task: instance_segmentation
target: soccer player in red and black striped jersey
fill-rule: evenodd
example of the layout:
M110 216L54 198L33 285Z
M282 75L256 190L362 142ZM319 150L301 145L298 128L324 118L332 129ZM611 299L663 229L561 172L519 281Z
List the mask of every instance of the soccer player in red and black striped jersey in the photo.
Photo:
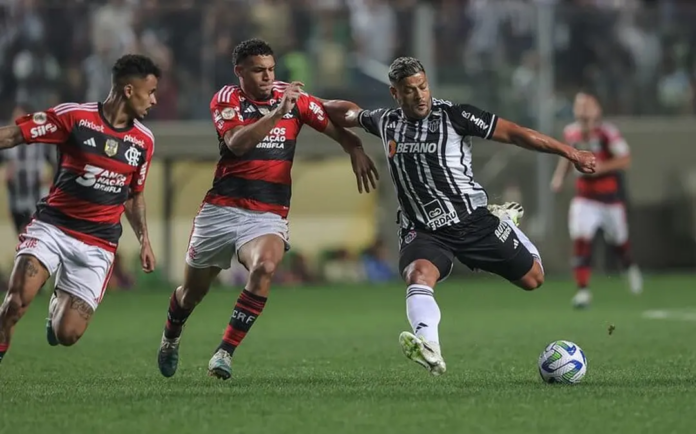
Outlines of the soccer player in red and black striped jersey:
M631 291L636 295L643 291L643 279L639 268L633 260L630 250L629 231L626 214L626 194L623 177L631 162L630 147L616 127L602 119L601 105L595 96L580 91L576 96L574 103L574 113L576 121L566 126L564 130L565 140L571 146L591 152L596 156L597 162L596 172L592 174L577 174L575 185L575 196L571 202L568 219L569 231L573 244L573 269L577 287L577 291L572 300L573 306L577 308L585 308L589 306L592 298L589 286L591 271L593 238L601 227L605 239L612 248L626 271ZM560 192L570 168L566 160L559 160L551 185L553 191Z
M145 202L143 193L149 165L154 151L154 136L141 122L156 102L155 96L160 70L149 58L138 55L125 55L112 66L112 91L103 103L67 103L19 118L14 126L0 127L0 150L36 142L56 145L59 157L59 167L48 195L39 202L32 221L21 234L7 294L0 310L0 361L4 357L14 328L50 275L56 274L55 290L50 302L47 336L50 345L73 345L82 336L102 298L112 270L115 252L122 230L120 219L124 211L141 244L141 261L144 272L152 272L155 266L155 258L150 245L145 216Z
M374 188L377 175L374 164L364 152L358 137L345 129L336 127L326 116L321 100L301 91L302 84L297 82L288 84L275 81L275 60L271 47L263 41L253 38L238 45L233 52L234 71L241 84L224 86L212 99L210 109L220 149L220 156L213 182L195 219L187 253L184 282L171 296L167 319L158 356L159 369L164 376L171 377L177 370L179 342L184 323L207 292L213 280L220 270L229 268L234 255L249 271L248 283L238 299L223 337L208 366L210 375L225 379L231 377L231 356L265 307L273 274L289 246L287 218L290 206L291 186L291 169L298 135L302 126L306 124L336 140L350 156L360 193Z

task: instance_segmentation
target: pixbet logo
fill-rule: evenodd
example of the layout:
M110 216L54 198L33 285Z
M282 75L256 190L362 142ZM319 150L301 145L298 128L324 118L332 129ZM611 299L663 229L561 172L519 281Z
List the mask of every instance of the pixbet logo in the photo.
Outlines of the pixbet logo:
M131 135L125 135L123 139L123 140L144 148L145 146L145 142Z
M83 119L81 119L78 124L79 127L82 127L90 129L99 132L103 133L104 132L104 128L102 125L98 125L91 121Z

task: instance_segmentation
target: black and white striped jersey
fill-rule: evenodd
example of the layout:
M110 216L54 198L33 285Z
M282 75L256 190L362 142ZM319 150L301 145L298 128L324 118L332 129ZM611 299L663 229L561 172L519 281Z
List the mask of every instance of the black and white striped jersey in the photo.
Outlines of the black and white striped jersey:
M409 120L400 109L381 109L360 111L358 118L360 125L368 132L382 139L390 170L400 206L401 226L406 227L416 227L432 230L457 224L476 209L487 205L488 198L484 189L474 180L472 168L472 137L491 138L496 126L497 116L470 105L453 103L448 101L433 99L432 111L424 120Z
M23 145L4 150L0 155L0 162L4 163L11 176L6 179L8 191L10 208L12 212L34 212L38 201L48 192L48 188L42 185L49 172L47 166L54 168L57 164L57 156L52 146L40 143L35 143L30 145Z

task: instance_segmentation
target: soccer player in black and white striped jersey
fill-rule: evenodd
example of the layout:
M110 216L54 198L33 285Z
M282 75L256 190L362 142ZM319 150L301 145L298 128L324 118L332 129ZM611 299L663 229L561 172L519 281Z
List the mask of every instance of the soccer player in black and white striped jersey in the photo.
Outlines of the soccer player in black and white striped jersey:
M401 226L399 267L407 286L407 317L414 331L400 334L399 341L406 356L435 375L441 375L447 369L441 353L438 331L441 314L434 297L433 287L451 273L454 258L473 269L478 269L499 275L525 290L534 290L543 283L544 274L538 250L518 228L515 221L522 211L518 204L489 205L486 191L474 179L471 164L472 136L512 144L535 151L556 154L566 158L582 173L594 173L596 160L592 153L578 150L541 133L518 125L471 105L435 99L431 97L425 70L419 60L409 57L395 59L389 69L390 91L399 108L363 110L348 101L325 101L324 106L333 122L344 127L361 127L382 140L400 207L399 211Z
M0 160L3 164L5 169L5 178L8 192L9 206L15 228L18 235L22 232L24 228L30 221L36 209L37 202L47 194L53 170L57 162L55 151L52 146L38 143L31 146L24 146L7 149L0 154ZM15 107L12 116L12 121L34 111L27 106L20 104Z

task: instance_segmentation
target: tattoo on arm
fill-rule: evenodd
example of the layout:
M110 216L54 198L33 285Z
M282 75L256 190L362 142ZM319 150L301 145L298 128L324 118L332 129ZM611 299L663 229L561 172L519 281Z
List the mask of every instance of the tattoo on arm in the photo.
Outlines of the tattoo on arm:
M125 210L126 216L136 236L141 244L148 239L148 235L146 219L146 210L144 194L141 192L133 195L133 197L128 200L125 205Z
M39 269L34 263L33 259L27 257L23 257L18 264L19 271L27 278L33 278L39 273Z
M21 132L20 128L17 126L8 126L0 128L0 149L8 149L16 146L25 142Z
M93 310L91 306L87 302L82 299L72 295L70 295L69 309L75 310L80 316L80 317L86 321L90 320L93 314Z

